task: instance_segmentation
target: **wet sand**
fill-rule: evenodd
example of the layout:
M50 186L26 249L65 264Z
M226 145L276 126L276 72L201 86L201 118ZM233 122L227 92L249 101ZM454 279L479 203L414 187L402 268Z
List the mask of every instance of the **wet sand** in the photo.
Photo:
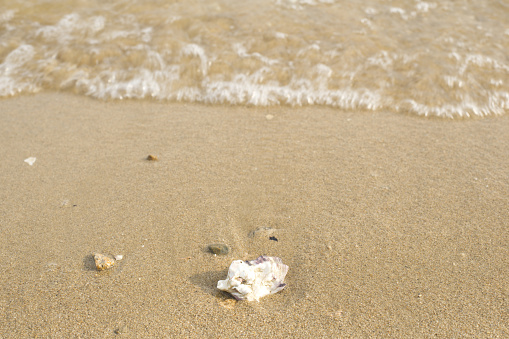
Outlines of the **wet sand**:
M457 121L419 118L391 113L349 112L317 107L252 108L160 103L144 101L103 102L67 94L48 93L0 100L0 199L0 337L108 338L113 337L424 337L509 337L509 116ZM215 288L233 259L253 259L262 254L281 257L290 268L285 291L254 302L236 302ZM96 272L91 253L122 254L125 258L109 271ZM233 250L226 256L213 256L204 250L209 243L226 242ZM259 227L272 227L277 243L263 234L249 237L250 232ZM38 158L31 167L23 160L32 156ZM157 155L158 161L146 161L148 154Z

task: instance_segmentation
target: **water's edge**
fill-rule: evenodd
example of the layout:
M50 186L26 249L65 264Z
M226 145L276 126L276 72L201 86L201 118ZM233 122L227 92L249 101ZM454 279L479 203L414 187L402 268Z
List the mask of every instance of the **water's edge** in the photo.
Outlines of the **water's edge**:
M297 106L322 105L344 109L387 110L424 116L459 117L502 115L509 111L509 62L506 52L509 46L509 6L495 0L479 4L474 1L455 2L391 1L370 0L360 3L356 1L268 0L241 3L230 0L222 0L212 4L202 0L187 2L155 0L137 3L89 1L66 0L58 3L34 6L26 1L1 3L0 19L0 98L49 90L67 91L100 99L151 99L202 103L264 106L281 105Z

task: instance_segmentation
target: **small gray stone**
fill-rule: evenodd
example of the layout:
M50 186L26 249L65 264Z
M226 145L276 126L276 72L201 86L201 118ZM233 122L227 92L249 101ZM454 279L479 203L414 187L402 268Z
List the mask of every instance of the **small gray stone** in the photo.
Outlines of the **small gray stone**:
M217 243L215 244L211 244L207 246L207 250L211 253L218 255L224 255L228 254L230 250L228 246L225 244L221 243Z

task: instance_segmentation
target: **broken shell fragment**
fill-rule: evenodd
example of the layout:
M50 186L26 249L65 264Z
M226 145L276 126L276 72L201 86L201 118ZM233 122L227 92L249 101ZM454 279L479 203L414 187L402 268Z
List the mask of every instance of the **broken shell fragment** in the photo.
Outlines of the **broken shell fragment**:
M154 155L151 154L147 156L146 160L153 161L158 161L158 157Z
M284 279L288 271L289 267L283 263L279 257L260 256L257 259L249 261L237 260L233 261L229 268L227 279L218 281L217 286L218 289L229 293L237 300L259 301L261 297L278 292L285 288Z
M115 260L107 256L103 255L99 253L95 253L94 255L94 259L97 270L102 271L110 268L114 266L115 264Z
M31 166L35 163L36 159L36 157L30 157L26 159L23 161L27 163Z

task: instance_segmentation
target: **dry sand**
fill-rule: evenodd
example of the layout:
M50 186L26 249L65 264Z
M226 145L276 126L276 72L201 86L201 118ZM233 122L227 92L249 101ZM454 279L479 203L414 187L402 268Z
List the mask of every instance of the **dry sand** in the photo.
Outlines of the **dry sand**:
M458 121L419 118L390 113L348 112L325 108L250 108L158 103L145 101L103 102L67 94L43 94L0 100L0 232L0 337L106 338L111 337L383 337L509 337L509 116ZM215 288L233 259L253 259L262 254L278 256L290 267L285 291L254 302L235 302ZM124 259L112 270L101 272L94 270L91 253L124 254ZM214 256L204 251L206 244L225 241L233 250L226 256ZM249 237L249 233L259 227L274 227L277 243L264 235ZM38 159L31 167L24 160L32 155ZM149 153L157 156L159 161L144 160Z

